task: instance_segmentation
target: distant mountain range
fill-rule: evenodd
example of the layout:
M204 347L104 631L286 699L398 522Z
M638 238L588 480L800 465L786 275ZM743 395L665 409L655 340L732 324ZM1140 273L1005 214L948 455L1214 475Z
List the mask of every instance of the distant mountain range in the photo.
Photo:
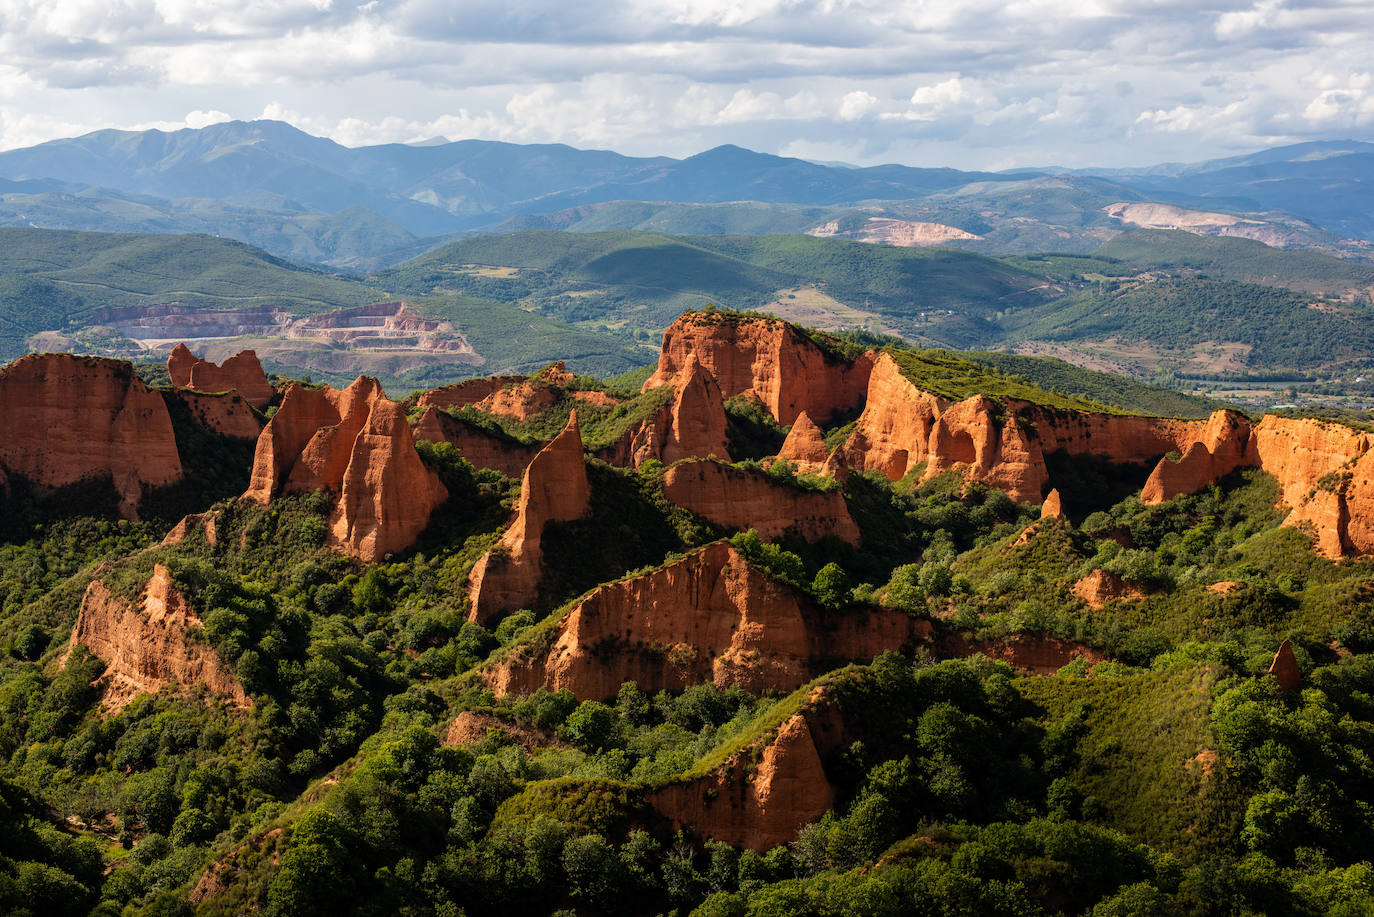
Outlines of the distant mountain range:
M908 245L937 243L993 255L1051 250L1086 253L1132 225L1257 238L1274 245L1365 257L1374 229L1374 144L1351 142L1308 143L1189 165L1169 164L1134 170L1069 170L1053 168L992 173L889 165L861 168L822 164L724 146L684 159L631 157L558 145L524 145L472 140L348 148L277 121L253 121L171 132L106 130L0 154L0 225L129 232L205 233L237 239L302 262L360 269L392 266L461 236L545 228L579 231L635 229L702 234L804 233ZM1169 209L1122 210L1117 204L1166 203Z

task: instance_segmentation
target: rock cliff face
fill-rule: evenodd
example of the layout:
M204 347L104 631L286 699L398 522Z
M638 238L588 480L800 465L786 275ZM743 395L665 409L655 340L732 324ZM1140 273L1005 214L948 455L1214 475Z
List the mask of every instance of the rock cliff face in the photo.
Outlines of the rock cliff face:
M167 399L176 399L184 405L194 421L209 430L224 436L240 439L256 439L263 428L257 415L237 392L209 394L187 389L176 389L166 394Z
M796 418L785 440L777 458L794 464L801 473L843 475L843 464L838 454L839 450L831 450L825 444L822 431L803 410Z
M251 707L251 702L226 664L212 648L188 639L188 630L201 626L200 619L177 589L167 568L159 564L143 591L137 607L122 597L112 595L100 580L93 581L87 589L63 664L77 645L84 644L106 664L104 705L110 712L118 712L140 693L155 693L173 683L188 689L200 684L239 707Z
M345 390L292 387L258 439L250 485L244 496L267 504L277 493L297 493L325 489L338 496L330 521L331 543L343 552L369 563L410 545L427 524L431 511L448 497L439 479L421 462L400 404L387 400L377 382L369 377L361 377Z
M648 801L676 827L689 827L702 834L730 844L760 851L792 841L802 826L820 817L835 804L835 792L827 777L813 722L818 715L809 709L795 714L781 724L762 750L755 766L750 750L739 751L712 773L697 779L669 785L651 793Z
M524 381L525 377L518 375L505 375L473 379L431 390L420 395L418 401L419 407L434 407L439 409L475 405L490 397L507 386Z
M1253 466L1259 462L1249 421L1235 412L1216 411L1201 432L1201 437L1186 448L1178 462L1161 459L1143 488L1141 498L1143 503L1150 505L1164 502L1178 496L1195 493L1239 468Z
M922 390L904 376L897 362L889 354L879 354L872 369L866 405L843 452L851 467L880 471L895 481L924 464L923 481L952 469L962 469L968 477L999 488L1019 501L1041 502L1051 482L1044 457L1061 450L1073 456L1099 456L1118 464L1153 466L1170 451L1188 452L1196 442L1205 445L1178 475L1174 463L1155 468L1159 481L1152 483L1150 494L1184 486L1200 470L1226 473L1254 460L1248 445L1249 423L1235 412L1220 411L1204 422L1054 409L1017 400L1000 402L979 394L955 404Z
M1076 642L1042 634L1019 634L1003 640L989 641L969 641L961 635L954 635L941 642L941 651L956 656L968 656L979 654L1007 663L1024 672L1036 675L1052 675L1064 666L1081 658L1091 665L1107 660L1105 656L1098 651Z
M1139 586L1129 583L1118 576L1105 570L1098 569L1092 571L1073 585L1071 592L1092 608L1099 608L1111 601L1124 598L1138 598L1146 595Z
M666 330L657 371L645 383L644 390L668 383L695 357L716 380L726 398L746 392L758 398L782 426L791 425L802 411L823 422L862 405L873 360L868 354L851 363L827 353L784 321L767 319L737 319L706 312L685 313Z
M542 448L536 444L529 446L495 437L436 408L431 407L425 410L413 428L413 438L435 443L447 442L455 446L461 455L478 468L492 468L510 477L518 477Z
M751 692L793 690L827 667L843 662L868 661L883 651L899 649L929 637L930 623L885 608L826 614L806 596L749 565L727 542L715 542L677 562L641 576L598 587L570 609L559 624L552 646L508 659L485 670L483 676L496 695L532 693L542 686L554 691L567 688L583 699L613 698L625 681L635 681L645 690L679 690L707 680L721 687L737 685Z
M496 549L484 555L474 567L468 582L470 606L469 619L484 624L502 615L537 603L543 573L541 540L545 525L551 521L574 521L587 513L590 503L590 484L587 476L577 415L574 410L565 429L538 454L525 471L515 518Z
M689 354L682 370L667 383L671 388L671 398L648 419L636 425L615 445L596 454L612 464L638 467L650 459L669 464L684 458L714 456L729 461L727 426L723 394L713 377L701 365L694 354Z
M220 365L195 357L185 344L178 344L168 358L168 372L174 386L209 393L217 393L235 390L247 403L260 410L267 406L274 394L255 352L251 350L245 350L227 359Z
M0 461L9 475L22 476L40 487L59 487L87 479L111 477L121 498L121 512L132 519L145 488L171 484L181 479L183 473L170 417L162 397L144 385L127 362L62 354L42 354L23 357L0 369Z
M822 492L802 489L776 481L765 473L736 467L711 460L693 460L674 465L665 473L663 487L667 498L716 524L733 529L756 529L762 539L772 540L786 535L808 541L818 541L830 535L857 546L861 536L839 491Z
M1310 525L1315 534L1317 547L1325 555L1334 559L1349 554L1367 555L1374 551L1374 436L1346 427L1313 419L1296 419L1268 416L1254 429L1254 445L1260 467L1277 478L1282 490L1282 503L1291 509L1285 525Z

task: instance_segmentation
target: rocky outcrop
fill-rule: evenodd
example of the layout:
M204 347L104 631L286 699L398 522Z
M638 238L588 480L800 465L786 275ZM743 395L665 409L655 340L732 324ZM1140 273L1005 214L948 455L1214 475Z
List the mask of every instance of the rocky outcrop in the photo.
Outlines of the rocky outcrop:
M586 515L590 505L590 484L587 476L577 415L574 411L563 431L538 453L525 471L515 517L496 548L479 559L468 579L469 620L484 624L502 615L537 603L543 574L541 541L544 528L549 522L574 520Z
M236 392L209 394L188 389L175 389L167 393L167 399L175 399L183 405L195 423L217 434L238 439L256 439L261 432L262 426L258 416L244 399Z
M1025 429L1021 418L1010 416L1004 406L981 394L951 405L933 421L929 438L927 479L960 467L971 478L1003 490L1015 501L1040 502L1049 478L1043 453L1036 437Z
M1070 591L1092 608L1100 608L1112 600L1143 597L1146 593L1137 585L1127 582L1117 575L1101 569L1092 571L1074 584Z
M249 404L260 410L269 404L274 394L255 352L251 350L242 351L226 360L220 365L195 357L184 343L176 346L168 357L168 372L174 386L206 393L219 393L235 391Z
M1270 416L1265 417L1254 431L1254 446L1260 467L1279 481L1282 504L1290 509L1284 524L1310 527L1319 550L1328 557L1374 554L1374 438L1370 434L1319 420Z
M185 516L170 530L161 543L162 547L183 543L197 533L203 536L206 542L212 547L218 544L217 531L217 519L214 511L207 512Z
M805 709L782 722L759 751L757 746L738 751L714 771L703 777L670 784L648 794L649 803L677 828L688 827L708 837L759 852L794 840L799 829L820 817L835 804L835 791L827 777L813 724L816 713Z
M127 362L62 354L44 354L22 357L0 370L0 464L10 476L21 476L39 487L56 488L89 479L111 478L120 496L122 514L133 519L145 489L175 483L184 475L171 422L164 399L144 385Z
M598 407L612 407L620 401L604 392L569 388L577 379L560 360L531 376L498 376L468 381L426 393L419 398L419 406L444 408L470 405L482 411L525 421L551 408L564 396Z
M849 467L881 471L894 481L919 470L923 481L950 470L960 470L969 478L1001 489L1017 500L1039 503L1052 484L1044 456L1062 451L1072 456L1096 456L1120 465L1154 466L1171 451L1183 453L1199 442L1207 446L1206 456L1193 459L1212 471L1224 469L1226 473L1253 460L1254 453L1248 447L1248 422L1235 412L1219 411L1205 422L1056 409L1013 399L999 401L980 394L956 403L922 390L906 377L893 355L881 352L874 361L865 408L843 450ZM1171 475L1173 469L1164 469L1159 476Z
M793 424L800 411L823 422L859 407L863 402L872 365L871 355L866 354L852 362L827 352L784 321L761 318L746 318L715 312L686 312L666 330L657 370L645 383L644 390L668 383L684 369L693 355L717 382L726 398L739 394L752 394L784 426Z
M524 381L526 377L518 375L505 375L472 379L424 392L418 399L418 406L442 409L479 404L505 387Z
M598 587L570 608L559 623L551 645L524 648L483 671L484 680L497 695L534 693L541 686L553 691L567 689L584 699L614 698L622 683L632 680L645 690L679 690L707 680L721 687L736 685L753 693L792 691L819 672L844 662L867 662L885 650L899 650L929 637L930 623L889 609L856 609L826 613L806 595L752 567L728 542L721 541L650 573Z
M418 455L401 405L387 399L375 379L361 377L346 389L292 387L258 439L250 485L245 497L267 504L276 494L328 490L338 498L330 519L330 542L335 548L369 563L409 546L426 526L432 511L448 497L434 472L426 468Z
M720 526L732 529L755 529L765 541L787 536L811 542L834 536L856 547L861 539L841 492L808 490L777 481L763 472L740 468L710 460L692 460L673 465L664 475L663 489L668 499Z
M729 461L727 425L723 396L713 377L703 368L694 355L689 355L683 369L669 381L670 397L651 417L635 425L614 446L597 452L598 456L613 464L638 467L648 460L657 460L667 465L684 458L713 456Z
M1000 640L969 641L963 635L952 635L941 642L941 652L956 656L982 655L1008 664L1021 671L1035 675L1053 675L1064 666L1079 659L1093 665L1106 660L1106 656L1097 650L1077 642L1043 634L1019 634Z
M63 665L77 646L83 644L108 667L103 677L105 709L116 713L141 693L155 693L173 684L189 689L202 684L211 692L242 708L252 704L228 666L211 647L193 640L188 634L202 625L199 617L178 590L166 567L158 563L137 604L110 593L101 580L92 581L87 588Z
M460 418L456 418L433 406L425 410L413 428L413 438L435 443L447 442L453 445L459 453L476 467L494 469L510 477L519 477L541 449L542 445L529 445L495 436Z
M847 470L839 449L830 449L825 445L823 432L803 410L798 416L790 429L777 458L793 464L799 473L828 475L843 480L846 476Z
M1245 417L1233 411L1216 411L1201 432L1201 439L1190 444L1176 463L1167 457L1161 459L1142 489L1141 500L1147 505L1158 504L1182 495L1195 493L1240 468L1256 465L1258 458L1252 439L1251 425Z
M1302 676L1289 640L1285 638L1275 655L1267 674L1274 676L1285 691L1292 691L1297 689L1301 686Z
M1052 489L1042 504L1040 517L1043 519L1051 519L1062 518L1064 514L1062 504L1062 500L1058 489Z

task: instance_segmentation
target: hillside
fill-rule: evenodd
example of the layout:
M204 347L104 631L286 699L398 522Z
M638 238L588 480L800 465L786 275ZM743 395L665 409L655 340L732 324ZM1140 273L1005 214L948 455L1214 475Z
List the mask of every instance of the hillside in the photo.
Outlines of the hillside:
M247 355L216 365L180 348L151 390L123 361L53 354L0 367L0 718L0 909L48 914L434 913L969 914L1359 913L1374 905L1368 881L1374 601L1374 454L1367 434L1328 420L1217 411L1191 420L1133 412L1049 384L1091 389L1119 402L1166 395L1043 360L997 354L958 355L831 335L757 315L711 309L679 315L664 333L656 371L639 386L578 375L556 362L534 374L476 378L393 401L367 376L342 389L269 380ZM450 300L454 321L481 304Z
M648 361L653 351L637 350L632 341L592 329L574 329L554 318L533 315L513 305L461 297L417 299L405 307L379 285L351 276L298 266L237 242L205 236L107 234L0 228L0 358L8 359L31 350L70 350L142 358L151 350L164 352L179 340L199 342L218 360L246 347L257 349L272 370L345 383L363 369L402 387L445 381L483 371L535 368L565 356L592 370L612 375Z

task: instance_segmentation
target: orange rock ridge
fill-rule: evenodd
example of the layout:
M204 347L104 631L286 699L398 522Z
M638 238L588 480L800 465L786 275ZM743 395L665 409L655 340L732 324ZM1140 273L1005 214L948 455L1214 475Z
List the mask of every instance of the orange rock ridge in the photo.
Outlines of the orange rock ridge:
M41 487L53 488L109 476L121 498L120 513L134 519L145 489L172 484L184 475L171 422L163 397L145 387L128 362L63 354L27 355L0 369L0 462L8 476L21 476Z
M813 706L791 716L779 726L754 762L752 748L739 751L708 776L670 784L650 793L647 800L677 828L686 827L726 843L760 852L795 839L799 829L833 808L836 794L824 770L823 753L824 739L817 735L824 728L815 721L825 715Z
M812 542L831 536L856 546L860 543L860 532L849 512L843 496L839 491L813 491L778 482L763 472L733 466L707 459L684 461L671 467L664 475L663 490L668 499L720 526L738 530L755 529L765 541L788 536Z
M823 668L836 662L867 661L887 650L896 650L929 638L930 622L888 609L851 610L827 615L807 596L755 569L728 543L721 540L651 573L598 587L574 605L560 621L552 646L530 655L513 656L483 671L482 676L497 695L532 693L542 686L554 691L567 688L583 700L613 698L625 681L634 681L646 690L679 690L707 680L721 687L735 685L751 692L794 690Z
M1058 488L1051 490L1043 502L1040 515L1042 519L1062 518L1064 514L1062 506L1062 500Z
M104 707L115 714L141 693L155 693L174 683L187 689L200 684L239 707L249 707L252 703L230 669L212 648L188 639L188 631L201 626L200 618L177 589L168 569L157 563L137 606L122 597L112 595L98 579L89 584L63 660L64 667L73 650L81 643L108 666L104 675Z
M177 387L208 393L219 393L234 390L249 404L260 410L269 404L274 394L255 352L247 349L227 359L221 366L194 356L184 343L179 343L169 355L167 366L172 384Z
M867 353L852 363L830 355L783 320L762 318L738 319L708 312L688 312L678 318L665 332L657 371L644 383L644 391L667 383L685 367L693 355L715 379L726 397L752 392L782 426L792 425L801 411L823 422L862 405L873 358Z
M277 493L298 493L324 489L338 496L330 521L330 544L367 563L408 547L426 526L432 511L447 498L447 492L434 473L419 458L401 405L387 399L376 380L362 375L344 391L329 388L311 389L294 384L258 439L250 485L244 497L268 504Z
M570 521L583 517L589 509L591 496L576 411L573 411L564 430L539 452L525 471L515 517L496 548L482 556L474 567L468 580L469 620L483 624L523 607L533 607L539 597L539 587L543 577L541 540L545 525L552 521Z
M1079 659L1084 659L1090 666L1105 661L1106 655L1081 643L1044 634L1018 634L1002 640L969 641L964 635L954 634L941 641L942 652L961 657L980 655L1006 663L1024 672L1035 675L1052 675L1064 666Z

